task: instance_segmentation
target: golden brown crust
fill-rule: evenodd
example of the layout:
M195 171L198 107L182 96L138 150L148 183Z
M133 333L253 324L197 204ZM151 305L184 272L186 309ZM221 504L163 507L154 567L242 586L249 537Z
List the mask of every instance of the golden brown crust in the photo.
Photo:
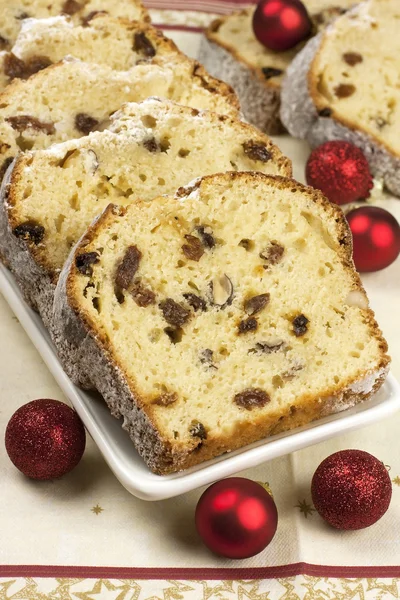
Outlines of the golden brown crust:
M290 406L282 411L241 424L231 434L214 438L210 434L205 443L195 449L177 443L173 445L158 432L159 439L164 447L166 460L154 461L155 471L161 474L167 474L188 468L220 455L261 440L269 436L301 426L328 415L354 405L371 397L384 382L390 360L386 353L387 345L370 309L365 309L365 321L368 325L372 336L378 339L381 355L380 362L373 372L376 374L372 388L365 391L359 389L358 383L372 374L360 372L343 383L329 387L319 399L306 393L296 399L296 406ZM111 204L97 221L88 230L80 245L75 250L67 279L66 288L70 307L89 334L96 330L96 343L108 357L114 367L121 373L141 411L145 413L154 430L158 431L151 405L136 392L134 380L125 372L121 371L117 358L114 354L112 345L97 328L89 313L80 306L74 284L79 273L75 266L75 257L82 249L90 244L102 228L117 215L123 216L127 210ZM354 270L350 229L340 208L332 204L318 191L288 178L264 175L260 173L246 173L230 172L216 177L232 180L240 178L262 181L268 180L281 189L287 189L301 193L323 208L330 218L334 218L337 224L337 239L339 243L339 253L345 269L350 272L355 290L364 291L360 278ZM208 181L212 181L215 176L207 176L201 179L200 187Z

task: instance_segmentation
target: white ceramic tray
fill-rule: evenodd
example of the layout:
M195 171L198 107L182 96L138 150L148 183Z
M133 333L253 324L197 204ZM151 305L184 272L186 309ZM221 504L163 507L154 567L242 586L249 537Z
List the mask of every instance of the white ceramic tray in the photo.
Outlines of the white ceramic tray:
M125 488L131 493L141 499L154 501L176 496L277 457L317 443L350 430L370 424L390 415L400 408L400 385L390 374L385 384L376 396L369 401L361 404L354 408L318 421L294 431L277 435L242 449L212 460L184 472L166 476L158 476L151 473L135 450L127 434L122 428L120 422L113 418L99 395L85 392L74 386L63 370L51 341L38 315L28 307L24 301L12 276L6 268L0 264L0 290L67 398L71 401L114 474Z

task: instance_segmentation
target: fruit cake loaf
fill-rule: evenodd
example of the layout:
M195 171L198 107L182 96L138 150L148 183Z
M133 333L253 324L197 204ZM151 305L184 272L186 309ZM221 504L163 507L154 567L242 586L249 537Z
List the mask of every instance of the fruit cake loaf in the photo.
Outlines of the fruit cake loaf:
M61 275L55 297L54 316L58 337L80 347L81 366L105 399L114 416L121 417L137 449L152 471L163 474L184 469L268 436L345 409L368 398L382 385L390 362L385 344L352 261L351 235L342 212L318 192L289 179L255 173L230 173L206 177L170 196L122 207L110 205L75 247ZM65 362L71 359L69 344L58 346Z
M376 177L381 178L392 193L400 197L400 89L399 66L400 40L399 36L400 6L398 0L368 0L341 17L323 34L311 41L297 57L288 71L282 94L282 120L292 135L306 139L314 146L329 140L345 139L360 147L368 159L371 170Z
M21 155L6 177L0 209L0 250L32 306L39 310L46 325L50 327L52 295L59 274L72 246L76 243L94 217L111 202L127 205L139 198L148 200L163 193L168 193L201 175L230 170L256 170L274 174L291 175L291 164L267 137L251 126L225 116L180 106L171 102L150 99L139 104L127 105L122 112L115 115L109 130L93 133L87 137L55 145L49 149Z
M58 15L68 15L78 24L84 24L95 14L99 12L106 13L116 17L123 17L132 20L150 21L147 11L139 0L13 0L0 0L0 50L10 50L17 37L24 20L28 18L36 18L40 19Z
M23 22L21 30L15 43L10 52L0 52L0 90L2 90L15 78L26 79L33 74L69 56L91 63L107 65L116 71L126 71L139 62L151 61L155 56L175 56L180 54L174 43L157 30L146 23L119 18L115 18L99 13L84 26L75 24L67 17L59 16L46 19L28 19Z
M253 32L252 23L255 6L220 18L212 22L202 39L199 59L212 74L219 77L234 87L240 99L244 115L248 121L270 134L280 133L283 129L279 117L280 93L282 78L288 66L303 44L284 52L278 52L267 49L256 38ZM356 0L305 0L304 3L315 25L315 30L325 27L327 23L348 8L355 4Z
M152 95L163 96L196 108L204 108L234 116L238 114L238 101L229 86L209 76L199 64L177 53L176 57L155 57L153 63L136 65L128 71L118 72L106 65L89 64L73 59L67 59L39 72L26 80L15 80L0 96L0 178L19 151L49 147L51 144L86 135L93 129L104 125L110 114L119 109L123 103L142 100Z

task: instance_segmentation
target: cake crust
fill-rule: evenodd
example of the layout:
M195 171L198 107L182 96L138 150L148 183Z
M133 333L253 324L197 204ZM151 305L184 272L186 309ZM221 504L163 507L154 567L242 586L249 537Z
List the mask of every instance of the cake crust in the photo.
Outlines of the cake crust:
M90 373L92 383L104 397L113 415L124 419L124 427L131 437L139 453L153 472L160 474L166 474L186 469L224 453L232 451L272 435L298 427L330 414L344 410L370 398L382 385L388 372L390 360L387 354L387 345L377 325L372 311L365 307L364 314L370 333L378 342L380 357L374 370L361 373L338 386L332 386L317 398L307 393L296 399L295 406L284 407L279 411L261 418L254 417L246 426L228 435L220 435L216 438L207 439L195 450L186 444L173 443L158 427L147 398L141 397L135 388L135 383L120 365L109 342L96 327L90 315L79 303L76 288L76 256L89 246L100 230L108 225L116 215L123 216L125 209L110 205L88 230L72 252L61 274L56 292L54 306L54 319L58 349L64 361L78 361L86 373ZM202 178L198 189L219 177L219 183L233 181L239 178L250 180L273 180L274 184L282 189L291 189L307 194L312 201L322 206L336 222L336 232L340 247L339 253L343 266L351 275L355 292L365 298L365 293L358 275L354 269L352 259L351 234L341 211L330 203L318 192L288 179L268 176L257 173L229 173L222 175ZM79 357L71 349L71 344L80 348ZM190 187L188 197L194 192Z

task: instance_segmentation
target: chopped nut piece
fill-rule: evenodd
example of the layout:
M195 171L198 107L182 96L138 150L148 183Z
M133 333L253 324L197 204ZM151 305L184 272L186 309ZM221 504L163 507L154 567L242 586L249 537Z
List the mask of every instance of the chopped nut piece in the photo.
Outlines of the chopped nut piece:
M285 348L285 343L282 341L267 342L261 341L263 342L257 342L254 348L250 349L248 353L251 354L270 354L278 351Z
M182 245L182 250L186 257L191 260L198 262L204 253L204 247L201 241L197 237L190 235L185 235L185 240L186 238L187 244Z
M163 313L164 318L169 324L174 326L179 327L186 323L190 316L190 311L170 298L168 298L161 302L159 306Z
M238 330L239 334L242 334L247 333L251 331L255 331L257 329L258 325L257 319L253 317L249 317L248 319L244 320L242 320L239 324Z
M33 221L29 221L14 228L13 232L15 236L21 239L26 241L30 241L37 245L43 240L45 233L45 228L37 223Z
M263 143L259 142L254 142L252 139L242 144L245 154L250 158L255 161L268 162L272 158L272 154Z
M293 326L293 330L296 336L296 337L300 337L307 333L309 320L303 314L299 314L292 322Z
M134 244L133 246L128 247L122 260L117 269L115 281L116 285L121 289L128 289L134 278L138 270L142 254L138 248Z
M133 49L137 52L147 57L151 58L156 55L156 51L149 39L146 36L144 32L136 32L134 36L134 42Z
M214 248L216 244L215 240L212 234L212 229L209 227L203 226L199 226L195 228L197 229L196 230L199 234L204 245L206 247L210 249Z
M136 304L140 307L144 308L149 306L155 304L156 298L156 294L150 289L145 287L140 281L135 281L131 287L130 291L133 298Z
M205 428L203 424L199 422L193 422L191 427L189 431L192 437L197 437L203 440L207 439L207 433Z
M272 241L268 247L261 252L259 256L270 264L273 265L278 263L281 261L285 251L283 247L278 243L276 241Z
M265 406L270 401L270 397L264 390L257 388L250 388L235 395L234 400L238 406L247 410L251 410L255 408L261 408Z
M354 94L356 90L355 86L351 84L340 84L334 88L335 95L340 99L347 98Z
M264 67L261 69L264 75L267 80L282 75L284 71L280 69L271 67Z
M87 135L99 124L98 120L85 113L80 113L76 115L75 121L75 125L76 129L85 135Z
M217 370L218 368L213 362L213 351L210 349L206 349L201 351L199 356L200 358L200 362L210 368Z
M36 118L31 116L23 115L18 115L20 116L9 117L4 120L10 123L11 127L15 130L22 132L28 129L34 129L40 131L44 131L48 135L54 134L55 130L54 123L45 123L40 121Z
M96 252L85 253L81 254L76 257L75 262L76 266L80 273L87 276L92 276L93 272L92 265L97 264L100 260L100 255Z
M244 304L244 310L248 315L252 316L258 313L262 310L269 304L270 298L270 293L265 293L260 295L255 296L246 300Z
M343 60L350 66L354 66L364 61L362 55L356 52L348 52L343 54Z
M192 293L184 293L183 296L187 302L194 310L196 312L200 310L204 312L207 311L207 306L206 301L202 298Z
M178 396L176 392L166 392L154 399L153 404L155 404L161 406L168 406L174 403L178 400Z
M233 286L231 281L228 276L224 274L224 275L216 277L211 283L211 287L213 302L213 304L222 308L231 303L233 298Z

